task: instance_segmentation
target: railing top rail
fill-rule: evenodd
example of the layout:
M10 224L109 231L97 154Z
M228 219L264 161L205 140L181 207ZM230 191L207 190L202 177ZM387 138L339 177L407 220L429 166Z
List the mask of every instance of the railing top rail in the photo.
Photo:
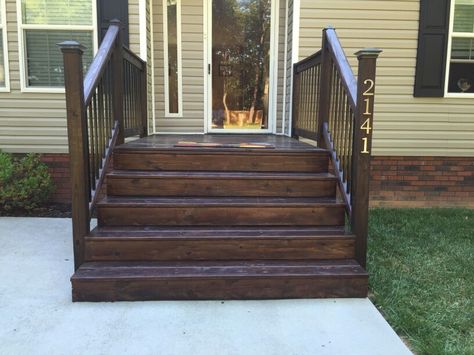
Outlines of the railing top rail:
M329 51L331 54L342 80L342 82L347 92L350 104L355 109L357 105L357 81L350 65L338 38L334 28L325 28L325 34L327 39Z
M322 50L319 50L308 57L303 59L295 64L295 67L296 73L300 73L300 72L304 71L313 66L321 63L321 60Z
M119 34L120 27L120 23L112 23L109 28L92 63L91 64L86 75L84 79L84 100L86 107L90 102L95 90L106 67L106 65L110 58L113 52L113 48L116 40Z
M146 62L143 60L126 46L123 46L123 55L125 60L129 62L133 65L141 70L146 67Z

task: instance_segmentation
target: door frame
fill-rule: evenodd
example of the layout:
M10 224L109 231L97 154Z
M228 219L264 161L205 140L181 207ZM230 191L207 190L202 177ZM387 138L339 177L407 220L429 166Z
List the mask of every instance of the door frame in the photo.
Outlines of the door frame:
M236 133L263 134L276 133L277 117L277 102L278 80L278 56L279 4L279 0L271 0L270 53L269 82L268 125L268 129L212 129L212 45L212 0L203 0L204 26L203 25L204 69L204 133L216 133L231 134Z

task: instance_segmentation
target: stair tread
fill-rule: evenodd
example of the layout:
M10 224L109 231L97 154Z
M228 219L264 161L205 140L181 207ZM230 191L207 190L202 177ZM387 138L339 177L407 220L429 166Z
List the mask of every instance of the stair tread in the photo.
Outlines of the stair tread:
M157 279L168 279L191 278L195 279L218 278L257 278L297 277L317 276L322 277L367 277L367 273L355 260L349 259L339 260L297 261L291 260L243 261L183 261L173 262L169 261L125 262L108 261L88 262L82 264L70 280L110 280Z
M116 148L122 150L133 149L142 150L146 149L151 150L163 149L180 150L199 150L214 151L226 149L233 151L255 151L259 152L266 151L273 151L298 150L305 151L324 150L311 144L279 135L267 134L258 135L246 134L205 135L199 134L184 135L166 134L154 135L132 141ZM271 144L273 148L269 149L254 148L226 147L225 145L234 145L241 143L262 143ZM177 147L174 145L183 141L202 143L220 144L222 146L206 147L201 146L187 147Z
M345 206L342 202L338 201L334 198L296 197L213 197L211 198L205 197L134 197L108 196L102 199L98 204L100 206L125 206L129 205L152 206L168 206L172 205L183 206L194 206L198 205L199 207L214 206L238 207L245 206L261 206L270 207L287 206L285 207L314 205L323 206Z
M310 238L332 239L341 238L354 238L354 235L346 233L342 228L325 228L321 227L311 228L278 228L266 227L262 228L248 227L235 228L223 227L204 228L196 227L179 228L139 227L128 226L126 227L97 227L92 230L87 237L87 239L94 238L98 239L105 238L115 238L120 239L124 238L133 239L173 239L177 238L190 239L216 239L227 238L244 239L249 238L268 239L277 238L275 239Z
M273 179L271 180L286 179L311 180L318 179L322 180L327 179L331 180L335 179L335 175L328 173L283 172L240 172L218 171L152 171L130 170L113 170L106 175L109 177L152 178L204 178L208 179L225 178L250 179Z

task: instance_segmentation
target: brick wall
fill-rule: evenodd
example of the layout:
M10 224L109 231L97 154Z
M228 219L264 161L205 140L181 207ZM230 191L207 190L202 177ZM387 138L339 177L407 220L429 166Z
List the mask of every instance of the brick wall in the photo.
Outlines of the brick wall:
M461 206L474 207L474 158L428 157L387 157L377 156L372 158L371 173L370 197L372 206L397 207L427 207L438 206L442 207L453 206Z
M58 203L70 203L71 195L70 177L69 158L69 154L42 154L41 159L44 163L48 165L51 175L55 185L55 189L51 197L51 202Z

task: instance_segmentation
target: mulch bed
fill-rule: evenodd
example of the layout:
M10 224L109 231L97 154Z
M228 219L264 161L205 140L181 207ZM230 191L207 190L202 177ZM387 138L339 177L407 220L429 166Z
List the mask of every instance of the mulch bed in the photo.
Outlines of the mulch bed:
M5 211L0 209L0 216L7 217L39 217L62 218L71 218L71 206L68 204L50 204L50 205L43 207L31 210L13 210Z

